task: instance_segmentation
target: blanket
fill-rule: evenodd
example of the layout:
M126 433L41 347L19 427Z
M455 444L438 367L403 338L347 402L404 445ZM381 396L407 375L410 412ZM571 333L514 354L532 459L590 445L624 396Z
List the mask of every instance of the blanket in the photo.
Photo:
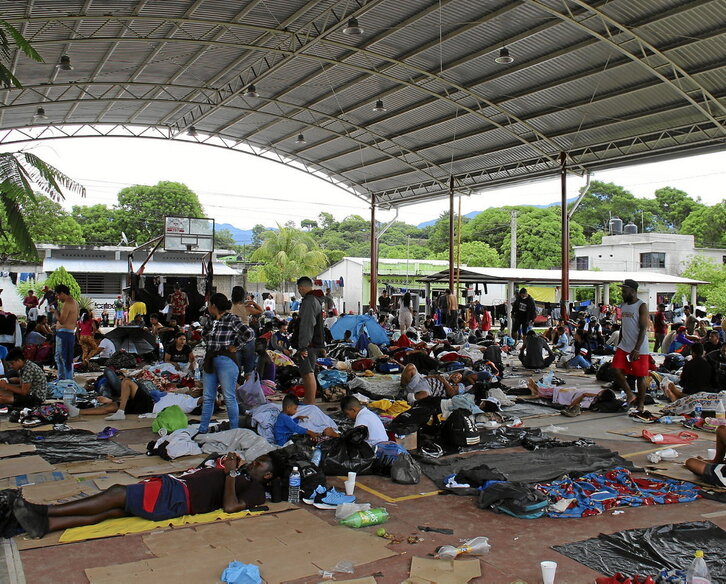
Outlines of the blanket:
M255 427L259 435L263 437L271 444L275 444L273 427L281 410L281 403L266 403L250 410L254 427ZM302 427L315 432L322 433L326 428L330 427L337 431L338 427L335 421L324 413L315 405L299 405L296 416L307 416L306 420L299 422Z

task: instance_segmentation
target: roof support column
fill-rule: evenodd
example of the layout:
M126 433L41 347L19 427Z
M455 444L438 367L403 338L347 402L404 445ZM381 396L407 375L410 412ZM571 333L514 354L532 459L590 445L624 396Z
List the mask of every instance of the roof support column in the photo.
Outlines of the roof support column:
M369 306L372 311L377 311L377 287L378 265L378 250L376 228L376 197L375 193L371 193L371 217L370 240L370 297Z
M562 247L561 251L562 261L561 272L562 276L561 293L561 313L564 320L569 319L568 310L568 303L570 295L569 282L569 219L567 205L567 195L566 180L567 176L566 153L561 151L560 156L561 200L562 234L561 238Z
M454 272L454 178L452 174L450 178L449 189L449 290L458 298L457 290L455 289Z
M604 283L603 286L603 302L604 304L609 306L610 304L610 283Z
M692 307L693 314L695 314L695 312L697 304L697 285L692 283L691 288L691 298L690 302Z

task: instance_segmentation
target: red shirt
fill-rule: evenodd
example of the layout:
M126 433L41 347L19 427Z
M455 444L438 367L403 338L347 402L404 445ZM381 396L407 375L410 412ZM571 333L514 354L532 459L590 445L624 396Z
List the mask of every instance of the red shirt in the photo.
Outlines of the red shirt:
M39 302L39 300L37 296L33 295L34 296L26 296L23 301L23 304L28 308L34 308L38 306Z
M668 329L665 312L661 311L656 311L654 318L654 330L655 334L667 334Z

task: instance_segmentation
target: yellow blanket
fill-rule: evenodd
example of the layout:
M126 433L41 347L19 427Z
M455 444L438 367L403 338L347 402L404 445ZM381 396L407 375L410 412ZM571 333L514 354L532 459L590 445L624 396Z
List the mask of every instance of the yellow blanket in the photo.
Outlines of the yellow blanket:
M151 531L157 528L165 528L171 526L179 526L210 523L218 520L223 521L238 519L250 516L255 516L280 511L243 511L231 514L226 513L221 510L217 510L208 513L192 515L187 515L164 521L152 521L136 517L126 517L114 519L110 519L94 525L71 528L64 531L59 539L59 543L68 543L135 533L141 533Z
M393 402L387 399L383 399L376 401L368 403L368 407L385 411L386 415L394 417L403 412L408 410L411 406L405 401L400 400Z

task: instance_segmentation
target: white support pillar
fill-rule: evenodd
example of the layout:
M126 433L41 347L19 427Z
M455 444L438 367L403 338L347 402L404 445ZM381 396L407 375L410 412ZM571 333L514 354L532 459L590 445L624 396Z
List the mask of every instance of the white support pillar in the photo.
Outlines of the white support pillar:
M512 305L512 301L515 295L515 282L509 281L507 284L507 293L508 297L506 302L507 320L507 327L509 331L510 336L513 336L513 332Z
M609 289L610 284L606 282L603 286L603 304L609 305L610 303L610 287Z
M695 315L695 312L697 304L697 286L698 285L695 284L691 285L691 298L690 302L692 307L693 314Z

